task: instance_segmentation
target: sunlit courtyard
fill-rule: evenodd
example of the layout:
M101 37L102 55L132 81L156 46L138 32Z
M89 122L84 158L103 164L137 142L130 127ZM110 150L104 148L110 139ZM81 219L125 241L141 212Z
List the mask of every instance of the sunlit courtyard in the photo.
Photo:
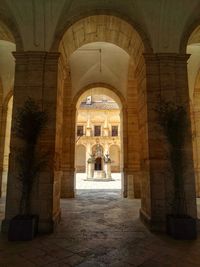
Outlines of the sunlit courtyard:
M122 188L122 184L121 173L112 173L112 180L110 181L87 181L86 178L86 173L77 173L76 176L76 189L79 190L88 189L86 190L92 189L90 190L97 189L102 189L115 190L119 190Z

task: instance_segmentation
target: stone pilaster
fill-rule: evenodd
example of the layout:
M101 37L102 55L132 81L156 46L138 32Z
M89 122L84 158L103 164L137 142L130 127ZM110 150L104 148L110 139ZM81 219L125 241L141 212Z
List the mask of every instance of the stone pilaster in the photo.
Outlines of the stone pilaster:
M137 81L134 75L135 69L134 65L130 63L129 70L128 78L127 97L127 129L128 133L127 138L127 166L125 175L127 183L127 194L129 198L141 198L141 181L140 158L140 149L138 121L138 105L137 100L138 102L137 95Z
M74 192L75 166L74 162L75 158L75 124L76 108L72 107L71 86L71 81L70 72L66 70L66 75L64 83L63 107L63 122L64 126L62 132L63 147L62 152L62 168L61 191L61 198L73 198L74 196Z
M148 221L153 228L157 230L163 230L165 227L166 214L170 212L171 208L173 187L172 178L169 170L170 168L170 164L167 149L166 139L158 122L156 110L162 101L170 101L176 104L185 105L189 114L190 114L189 103L189 96L187 74L187 65L188 55L172 54L145 54L146 72L146 88L147 118L147 124L146 124L148 143L148 150L145 157L143 157L143 164L148 167L149 173L149 177L146 181L146 186L149 186L150 197L149 208L148 210L143 210L143 205L141 208L141 216L144 220ZM194 175L192 148L192 135L190 129L189 129L184 152L185 165L184 163L185 192L187 208L187 214L196 218L195 180Z
M7 106L5 108L1 103L0 105L0 196L1 198L3 189L2 191L3 184L2 186L3 180L4 165L3 167L4 160L4 155L5 141L6 129L6 125L7 109L8 109Z
M47 126L40 139L39 146L40 147L39 151L48 152L49 157L47 165L40 175L34 186L31 198L32 202L31 213L39 215L39 232L49 232L53 231L54 226L58 221L60 217L60 207L59 202L60 198L59 171L59 155L55 154L56 149L57 127L56 117L58 96L57 91L57 85L58 63L59 53L37 52L17 52L13 53L16 60L15 75L15 80L13 96L13 116L11 134L11 141L9 161L8 184L5 219L2 227L5 232L9 224L9 220L19 212L19 203L20 199L19 182L17 178L17 164L15 152L18 147L20 146L19 141L15 136L13 130L17 109L22 106L29 96L33 99L40 105L42 109L47 110L48 118Z
M194 165L196 181L196 197L200 197L200 87L200 81L197 77L197 82L194 89L193 98L191 102L191 118L192 122L193 140L193 149Z

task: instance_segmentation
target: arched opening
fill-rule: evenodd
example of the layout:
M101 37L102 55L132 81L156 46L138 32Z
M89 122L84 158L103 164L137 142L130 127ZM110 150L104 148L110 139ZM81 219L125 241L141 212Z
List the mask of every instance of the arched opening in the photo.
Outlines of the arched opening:
M191 55L188 61L188 80L189 90L190 102L191 116L192 130L193 152L194 167L195 175L196 192L197 206L197 215L200 219L200 26L197 26L191 34L188 40L187 47L187 53Z
M90 90L86 87L84 92L78 98L76 106L76 134L75 138L76 140L75 149L76 189L86 189L90 190L99 189L106 189L113 190L117 189L119 193L122 187L121 182L121 178L123 170L123 122L122 103L118 95L112 90L105 87L94 87L91 86ZM109 148L117 144L120 150L116 153L122 153L122 163L115 161L116 170L118 170L118 174L113 175L112 169L112 165L117 156L113 152L113 150ZM80 146L85 147L84 154L85 152L85 160L84 164L86 173L80 172L80 168L77 164L77 161L80 157ZM116 175L118 179L116 183ZM80 192L76 191L77 195ZM111 157L111 153L114 158Z
M92 149L92 155L95 155L94 164L94 171L102 171L103 169L103 164L104 150L105 150L101 145L97 144L98 145L94 145Z
M103 158L102 157L98 157L95 159L95 163L94 166L95 164L94 170L97 171L102 171L103 167L103 163L102 162Z
M123 147L122 152L124 156L120 155L120 170L123 174L123 196L133 198L142 198L142 210L146 217L151 216L151 198L149 176L148 153L148 138L146 94L146 67L143 55L145 51L145 46L149 48L147 38L145 45L138 32L128 23L118 17L110 15L96 15L81 19L69 27L60 39L59 48L60 55L58 78L58 96L57 114L63 113L63 117L58 116L57 122L58 132L62 134L62 141L57 140L57 144L62 145L61 166L61 198L65 198L74 197L75 158L76 134L76 112L80 96L88 97L88 93L84 94L88 90L99 88L98 95L108 95L103 91L110 89L112 100L120 99L121 121L122 141ZM71 127L62 127L62 125L70 125Z
M13 98L12 95L14 80L14 76L15 62L12 53L16 50L16 46L14 42L14 38L12 34L6 26L1 22L0 23L0 83L0 222L4 218L5 212L5 204L7 188L7 182L8 168L10 148L10 137L12 117Z

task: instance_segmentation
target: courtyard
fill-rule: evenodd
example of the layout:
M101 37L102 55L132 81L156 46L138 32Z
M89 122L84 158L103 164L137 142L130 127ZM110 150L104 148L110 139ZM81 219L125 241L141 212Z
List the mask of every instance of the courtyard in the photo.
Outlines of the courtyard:
M121 174L119 173L112 173L112 181L87 181L86 178L86 173L77 173L76 176L76 184L75 188L78 190L98 190L102 189L107 190L105 189L112 190L120 190L122 187Z

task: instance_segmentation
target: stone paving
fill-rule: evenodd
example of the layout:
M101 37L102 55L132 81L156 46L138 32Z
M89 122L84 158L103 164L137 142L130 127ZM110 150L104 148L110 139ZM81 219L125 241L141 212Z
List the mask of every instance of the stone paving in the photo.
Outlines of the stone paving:
M13 267L17 266L22 267L45 266L52 267L76 266L81 267L102 267L106 266L119 267L139 266L144 267L200 267L200 238L194 241L179 241L173 240L163 234L156 234L149 232L145 226L140 221L138 217L140 204L140 200L122 199L120 196L120 190L92 190L79 190L76 199L61 200L62 214L62 219L60 224L54 234L37 236L33 241L25 242L8 242L5 235L0 234L0 267Z
M86 173L77 173L76 176L76 184L75 188L78 189L111 189L109 190L117 189L121 189L122 185L121 184L121 174L119 173L112 173L112 181L104 181L106 182L100 181L85 181L86 177Z

